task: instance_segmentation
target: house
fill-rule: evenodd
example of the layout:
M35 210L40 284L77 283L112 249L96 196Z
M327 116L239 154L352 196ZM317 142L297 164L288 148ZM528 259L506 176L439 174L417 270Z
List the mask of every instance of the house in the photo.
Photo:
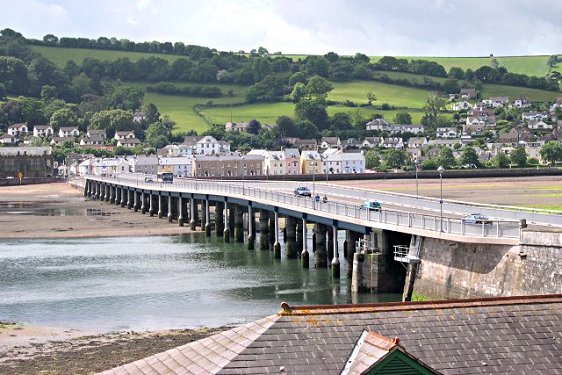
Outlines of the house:
M7 134L10 135L14 136L18 138L25 135L29 132L28 127L26 123L16 123L18 124L13 124L8 126L7 129Z
M117 146L127 148L132 148L136 146L141 144L141 142L139 139L132 137L134 138L129 138L119 139L117 142Z
M238 123L228 122L225 125L225 131L228 132L246 132L246 131L248 124L247 122Z
M13 144L17 142L18 140L17 136L9 134L5 133L7 134L2 134L0 137L0 144Z
M419 149L424 147L428 145L428 141L426 137L412 137L408 139L407 143L407 147L410 148Z
M356 149L361 145L357 142L359 141L355 138L349 138L343 142L342 143L342 147L345 149Z
M300 158L300 151L296 148L287 148L282 150L284 154L285 168L287 175L293 175L300 174L300 164L299 166Z
M219 141L211 136L186 136L184 141L181 145L191 147L191 154L196 155L213 155L226 154L230 153L230 144L224 141Z
M129 173L129 162L123 158L100 158L95 160L92 164L92 171L93 175L102 176L114 175L121 173Z
M322 137L320 144L320 148L324 149L333 148L337 148L341 147L341 142L339 137Z
M310 151L306 150L301 152L299 163L299 167L302 174L322 174L322 158L320 154L316 151Z
M499 142L504 145L512 146L516 147L519 143L528 141L532 138L532 134L528 130L521 128L512 128L509 132L501 133L499 136Z
M553 125L552 124L548 124L542 121L530 121L527 125L528 129L533 130L551 130L553 129Z
M54 164L50 147L0 147L0 178L12 177L17 178L20 171L23 178L49 177L53 175L53 170Z
M513 106L519 109L524 108L530 107L531 105L531 103L527 97L517 97L513 102Z
M98 133L88 133L88 134L80 140L80 145L83 146L100 146L104 144L105 143L105 139Z
M383 131L387 129L390 125L390 123L383 118L381 117L375 117L370 121L366 123L365 128L367 130L378 130Z
M131 171L134 173L141 173L151 175L156 175L158 171L159 159L156 155L139 155L132 159L131 164Z
M70 143L74 145L76 143L76 139L72 136L68 136L66 137L53 137L50 143L51 146L61 146L65 143Z
M131 139L136 138L134 132L135 131L116 131L114 137L114 139L120 141L118 140Z
M389 137L385 138L381 138L381 146L387 148L393 148L400 149L404 148L404 143L402 138L400 137Z
M363 152L344 152L340 154L341 160L342 166L341 164L341 169L342 173L365 173L365 158Z
M560 324L562 320L562 295L551 295L392 303L309 306L290 305L284 302L277 313L166 351L105 371L102 375L118 375L141 371L148 374L178 373L187 374L205 373L212 374L313 374L317 373L350 375L369 374L444 374L487 373L552 374L562 367Z
M481 124L476 123L474 124L470 123L472 124L465 124L463 127L463 135L467 135L471 136L482 135L486 130L485 126Z
M36 137L41 138L48 137L52 137L54 133L53 128L49 125L35 125L33 131L33 136Z
M140 124L145 121L147 117L146 114L146 113L139 111L135 111L133 114L132 119L133 117L133 122Z
M179 157L163 157L159 159L158 170L159 173L168 172L172 173L176 177L187 177L192 176L192 172L193 156L189 156Z
M549 114L541 112L537 112L531 111L533 112L523 112L522 115L522 120L527 122L534 121L543 121L548 120L549 116Z
M459 96L460 94L461 99L468 100L473 99L477 97L476 90L477 89L471 88L462 88L464 89L460 89Z
M263 149L252 149L245 155L254 156L260 156L264 158L262 174L267 175L283 175L287 174L286 171L285 155L283 151L270 151Z
M189 156L193 154L194 149L189 146L184 144L176 145L170 144L172 145L167 145L162 148L157 150L157 155L165 157L172 157Z
M463 129L466 133L466 126L471 125L476 125L481 127L492 128L496 127L496 120L492 110L480 107L477 107L468 113L466 120L465 126Z
M286 139L292 141L288 143L294 147L302 151L305 150L317 150L318 146L317 140L313 139L307 139L294 138L290 139Z
M58 134L60 138L69 137L77 137L79 136L79 132L78 127L61 127L59 130Z
M456 128L452 127L439 127L441 128L436 128L436 138L457 138L459 137L459 133Z
M107 138L106 133L106 131L102 129L88 129L86 133L87 136L90 137L99 137L104 139L105 140Z
M496 108L504 106L508 103L509 103L509 98L505 96L500 96L498 97L491 97L488 99L482 100L482 103L487 106L492 108Z
M557 108L562 108L562 98L558 98L550 107L549 110L552 115L554 115L556 111Z
M371 149L381 145L381 142L382 138L380 137L366 137L362 143L362 147L365 148L371 148Z
M462 101L455 103L452 107L454 111L466 111L472 109L473 109L473 105L470 103L466 101Z
M231 153L223 155L209 155L199 154L193 156L192 169L192 175L196 177L230 177L257 176L263 175L264 155L241 155L237 153Z

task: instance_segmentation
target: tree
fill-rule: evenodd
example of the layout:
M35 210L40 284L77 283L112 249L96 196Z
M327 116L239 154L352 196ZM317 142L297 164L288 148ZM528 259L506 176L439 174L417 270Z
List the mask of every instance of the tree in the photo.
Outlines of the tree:
M46 103L51 101L57 98L57 88L53 86L50 86L46 85L41 88L40 98Z
M318 138L318 129L315 124L310 121L305 119L305 120L298 121L297 128L299 132L298 136L301 138L306 139L314 139Z
M110 138L114 136L115 131L123 131L136 130L136 125L133 121L131 113L127 111L118 109L112 110L104 110L96 113L92 116L91 123L91 127L95 129L102 129L106 130L106 133Z
M50 45L55 45L57 44L59 39L55 35L51 34L48 34L43 37L43 42Z
M448 77L459 80L465 79L465 73L462 68L456 67L451 67L448 74Z
M157 149L161 148L169 144L171 136L171 130L164 124L160 122L156 122L149 125L145 133L145 143L150 147Z
M109 98L109 103L111 107L115 109L130 110L134 110L139 109L141 105L144 97L144 91L131 87L122 86L115 89Z
M439 152L439 156L436 161L440 165L447 169L452 167L455 163L455 159L453 153L453 152L450 148L446 147L442 147Z
M518 167L525 167L527 164L527 155L525 149L522 147L516 147L510 154L510 161Z
M78 126L78 118L76 114L72 110L68 108L63 108L54 112L50 118L50 124L56 133L61 127Z
M151 103L149 103L143 107L144 112L146 117L146 121L150 124L160 121L160 114L155 104Z
M426 100L426 104L424 107L425 113L422 119L422 124L429 127L436 127L439 123L439 116L440 112L444 107L446 103L445 99L436 92L431 92L428 96Z
M379 167L380 167L381 163L380 156L373 150L368 150L365 154L365 167L368 169L375 169Z
M309 76L317 75L326 78L328 78L330 70L330 63L327 59L322 56L306 56L304 70Z
M292 91L290 95L291 100L296 103L298 102L307 95L306 85L304 84L305 83L297 82L294 86Z
M507 155L503 152L499 152L492 160L492 165L498 168L507 168L509 165L509 159Z
M477 166L481 165L477 154L474 148L472 147L466 147L461 154L460 159L460 164L463 165L469 165L473 164Z
M4 84L8 94L26 94L29 88L28 69L23 60L13 57L0 56L0 81Z
M42 101L34 98L26 97L21 97L17 99L19 100L22 113L22 119L30 125L44 124L47 120L44 116L43 112L44 108L44 105Z
M369 92L368 91L367 96L368 105L371 106L373 101L376 101L376 96L371 92Z
M405 151L397 149L390 149L383 157L385 165L389 168L393 168L394 169L402 167L406 162L406 155Z
M290 117L286 116L281 116L277 118L276 122L279 134L283 137L287 137L296 136L297 134L297 129L294 122Z
M246 127L246 132L250 134L258 135L262 127L260 123L260 122L255 119L253 119L249 121Z
M540 154L542 159L548 162L552 165L555 165L557 161L562 161L562 143L559 141L548 141L540 150Z
M306 82L306 74L303 72L295 72L289 79L289 86L293 86L297 83L303 83L305 86Z
M394 121L397 124L403 124L405 125L412 124L412 119L411 115L407 112L397 112L395 116Z
M6 86L2 83L0 83L0 100L5 100L7 97L7 93Z

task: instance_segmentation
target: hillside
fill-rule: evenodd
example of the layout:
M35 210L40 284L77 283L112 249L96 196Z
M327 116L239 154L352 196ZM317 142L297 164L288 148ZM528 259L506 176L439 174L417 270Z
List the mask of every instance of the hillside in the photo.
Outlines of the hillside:
M272 123L281 115L293 116L294 104L287 102L246 104L245 98L250 86L220 84L216 83L211 86L218 86L224 94L230 91L231 95L218 98L207 98L170 95L147 92L144 99L145 103L154 103L163 115L167 115L177 123L175 132L193 130L200 132L208 127L209 123L223 123L229 121L247 121L254 118L263 123ZM429 89L416 88L375 81L354 80L343 82L333 82L334 89L328 96L329 101L348 104L330 105L327 111L331 115L340 111L367 118L375 114L383 115L387 119L392 120L397 112L409 112L415 122L419 122L423 114L423 108ZM58 67L64 67L71 59L80 65L85 58L94 58L104 61L114 61L120 58L127 58L134 62L146 57L160 57L171 63L182 56L157 53L152 53L38 46L30 46L32 50L41 54L55 63ZM510 97L527 96L534 101L552 100L562 95L558 92L547 91L528 88L489 84L483 84L482 97L505 95ZM546 56L523 56L519 57L496 57L500 65L504 65L509 71L540 76L546 72ZM406 57L411 60L421 58L439 63L448 69L453 66L474 69L490 63L490 57ZM373 75L380 78L383 74L392 79L407 79L413 82L422 83L425 77L440 84L445 82L446 78L430 77L416 74L399 72L377 71ZM121 84L144 89L152 83L127 82ZM366 96L370 91L377 96L373 106L365 106L367 102ZM396 107L396 109L383 111L374 107L386 104ZM174 82L178 86L192 86L195 84ZM293 60L302 59L306 56L290 56ZM372 57L371 61L377 61L380 57Z

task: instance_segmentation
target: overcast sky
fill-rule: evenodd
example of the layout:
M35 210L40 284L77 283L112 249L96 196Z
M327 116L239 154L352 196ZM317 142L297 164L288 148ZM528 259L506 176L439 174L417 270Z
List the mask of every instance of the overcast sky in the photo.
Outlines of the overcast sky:
M26 0L0 0L2 12L0 28L8 27L20 32L26 37L40 39L48 32L60 36L96 38L100 36L126 38L136 42L157 40L201 45L226 51L250 50L262 46L272 52L322 54L332 51L341 54L363 53L371 55L434 56L469 56L547 54L562 53L562 0L299 0Z

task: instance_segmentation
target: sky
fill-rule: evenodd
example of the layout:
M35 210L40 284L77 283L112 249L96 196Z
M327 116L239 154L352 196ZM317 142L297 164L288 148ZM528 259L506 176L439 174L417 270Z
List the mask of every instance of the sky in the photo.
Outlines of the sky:
M0 0L2 12L0 29L8 27L22 33L27 38L41 39L45 35L97 38L101 36L131 39L136 42L148 41L177 42L206 46L222 51L246 51L263 46L271 53L280 52L287 54L322 54L333 52L343 55L360 52L371 56L393 55L399 56L500 56L562 53L562 1L556 0L275 0Z

